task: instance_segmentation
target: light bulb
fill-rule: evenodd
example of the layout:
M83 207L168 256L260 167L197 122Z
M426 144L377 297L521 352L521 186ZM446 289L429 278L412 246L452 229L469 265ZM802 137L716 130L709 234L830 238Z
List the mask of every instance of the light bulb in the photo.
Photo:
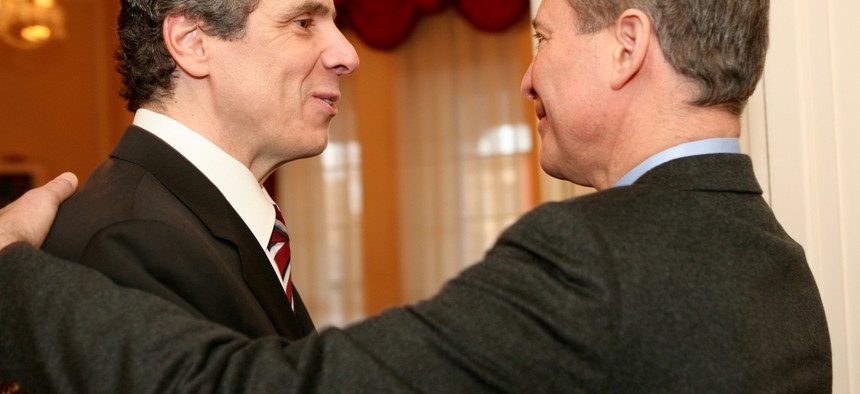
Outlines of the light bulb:
M44 42L50 39L52 33L50 28L46 26L42 25L31 25L25 27L21 29L20 34L21 38L29 42L35 43L39 43Z
M54 0L34 0L33 3L36 7L50 8L54 7Z

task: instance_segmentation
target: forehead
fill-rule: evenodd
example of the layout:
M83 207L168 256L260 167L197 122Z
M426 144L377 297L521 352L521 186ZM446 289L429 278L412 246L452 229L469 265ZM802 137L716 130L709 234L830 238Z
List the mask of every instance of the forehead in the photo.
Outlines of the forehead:
M324 16L330 14L334 17L335 10L333 0L261 0L257 9L266 9L274 11L286 13L303 14L307 13Z
M566 27L570 27L575 21L575 13L572 6L568 0L542 0L533 22L535 29L545 29Z

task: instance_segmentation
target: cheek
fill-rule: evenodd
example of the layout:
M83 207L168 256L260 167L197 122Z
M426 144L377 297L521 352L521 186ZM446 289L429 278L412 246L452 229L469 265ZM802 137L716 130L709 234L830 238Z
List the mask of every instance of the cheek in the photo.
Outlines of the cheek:
M535 59L534 72L535 78L543 80L546 82L550 80L558 80L563 77L566 69L569 65L569 61L570 53L559 53L555 52L556 46L548 46L537 54Z
M544 97L544 106L547 113L547 118L554 133L559 133L568 132L575 127L581 112L581 104L572 90L562 85L554 84L548 89L546 97Z

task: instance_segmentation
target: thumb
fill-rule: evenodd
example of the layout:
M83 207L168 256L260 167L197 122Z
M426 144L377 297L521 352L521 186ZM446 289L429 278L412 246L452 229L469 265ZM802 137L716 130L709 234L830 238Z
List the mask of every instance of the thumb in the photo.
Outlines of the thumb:
M40 247L48 233L55 217L60 204L74 193L78 184L78 178L73 173L64 173L43 186L30 190L17 200L0 210L0 250L10 243L24 241L36 247Z
M49 182L42 187L33 191L37 191L46 194L44 203L52 205L59 205L74 193L78 185L78 179L72 172L65 172Z

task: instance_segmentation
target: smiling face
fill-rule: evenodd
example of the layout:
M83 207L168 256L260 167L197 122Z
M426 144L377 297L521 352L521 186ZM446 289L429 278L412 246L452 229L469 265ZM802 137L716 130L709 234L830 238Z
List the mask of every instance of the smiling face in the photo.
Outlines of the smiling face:
M212 94L213 127L221 137L223 148L247 165L256 175L265 174L285 162L319 154L327 146L329 122L337 113L336 101L340 98L339 77L353 71L358 65L358 57L354 48L336 27L334 21L334 6L332 0L261 0L257 8L249 15L245 35L235 40L213 40L209 49L211 57L209 83Z
M538 51L523 78L521 88L524 94L535 101L535 110L539 120L538 129L541 139L541 166L549 175L583 185L590 186L594 183L594 177L605 168L604 160L611 155L611 146L613 135L609 126L612 89L609 82L611 66L610 34L605 30L589 34L578 34L576 27L576 13L567 0L543 0L538 10L534 23L535 35L538 40Z

